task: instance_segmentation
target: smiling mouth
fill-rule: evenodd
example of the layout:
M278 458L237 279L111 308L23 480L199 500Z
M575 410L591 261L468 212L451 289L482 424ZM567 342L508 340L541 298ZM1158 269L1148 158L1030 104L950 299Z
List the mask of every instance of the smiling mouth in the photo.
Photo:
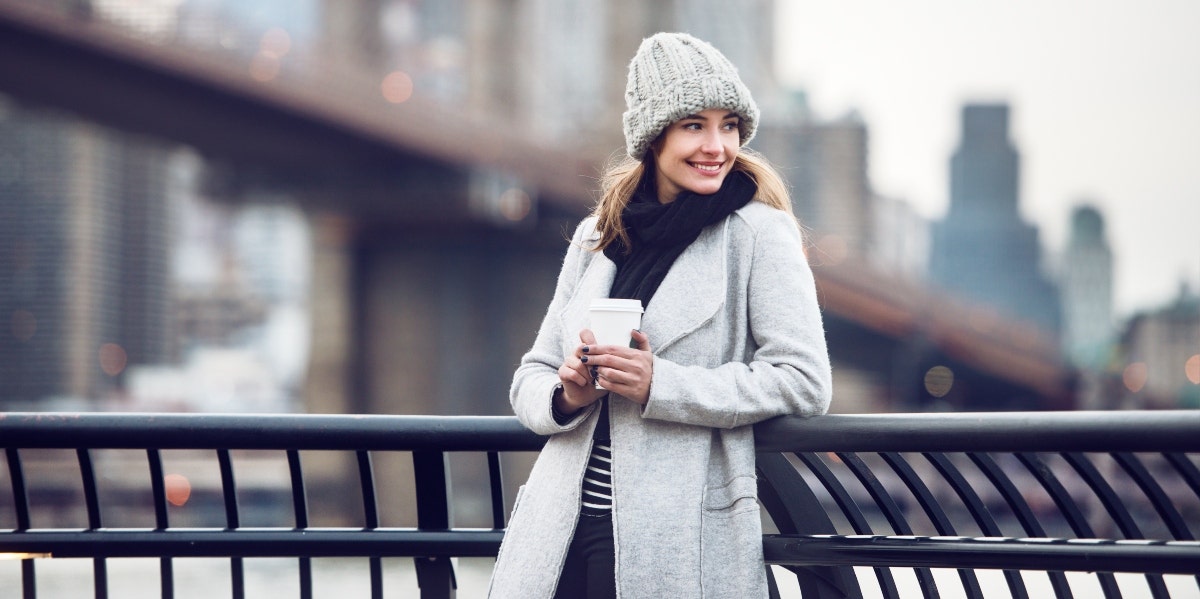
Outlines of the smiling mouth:
M705 172L714 173L718 172L721 168L722 164L709 164L691 163L692 166L700 170Z

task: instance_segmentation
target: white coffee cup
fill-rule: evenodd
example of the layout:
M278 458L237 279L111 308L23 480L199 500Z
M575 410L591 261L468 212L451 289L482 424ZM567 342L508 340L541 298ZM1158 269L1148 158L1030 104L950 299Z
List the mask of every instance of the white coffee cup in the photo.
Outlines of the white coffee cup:
M634 299L619 299L600 298L593 299L589 307L590 328L595 336L597 345L608 345L631 346L632 342L631 332L640 327L643 308L640 300ZM601 388L597 382L596 388Z

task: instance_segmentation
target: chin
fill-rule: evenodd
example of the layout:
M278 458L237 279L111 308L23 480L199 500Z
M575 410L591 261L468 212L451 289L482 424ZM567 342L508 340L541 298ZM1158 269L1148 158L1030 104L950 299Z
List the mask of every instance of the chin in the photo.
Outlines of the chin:
M723 177L721 181L707 181L700 185L691 186L689 190L698 195L712 195L719 191L723 182Z

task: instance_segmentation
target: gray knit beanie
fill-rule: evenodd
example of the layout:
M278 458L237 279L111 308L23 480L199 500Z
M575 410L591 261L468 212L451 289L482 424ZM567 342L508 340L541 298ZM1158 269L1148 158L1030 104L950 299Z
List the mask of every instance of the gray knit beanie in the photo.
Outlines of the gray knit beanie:
M740 141L744 146L755 134L759 111L748 89L740 79L736 69L729 60L710 44L684 33L658 33L643 40L630 64L625 95L627 108L623 115L624 132L628 155L641 161L652 142L670 124L685 116L713 108L727 109L740 115Z

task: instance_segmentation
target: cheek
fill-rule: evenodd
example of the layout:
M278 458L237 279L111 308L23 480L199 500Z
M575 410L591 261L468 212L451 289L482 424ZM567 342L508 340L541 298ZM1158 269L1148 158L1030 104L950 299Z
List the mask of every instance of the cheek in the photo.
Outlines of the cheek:
M723 141L727 152L732 156L735 156L739 151L741 144L741 138L739 130L733 130L723 137Z
M652 148L654 162L655 172L662 174L666 162L666 157L661 148L656 149Z

